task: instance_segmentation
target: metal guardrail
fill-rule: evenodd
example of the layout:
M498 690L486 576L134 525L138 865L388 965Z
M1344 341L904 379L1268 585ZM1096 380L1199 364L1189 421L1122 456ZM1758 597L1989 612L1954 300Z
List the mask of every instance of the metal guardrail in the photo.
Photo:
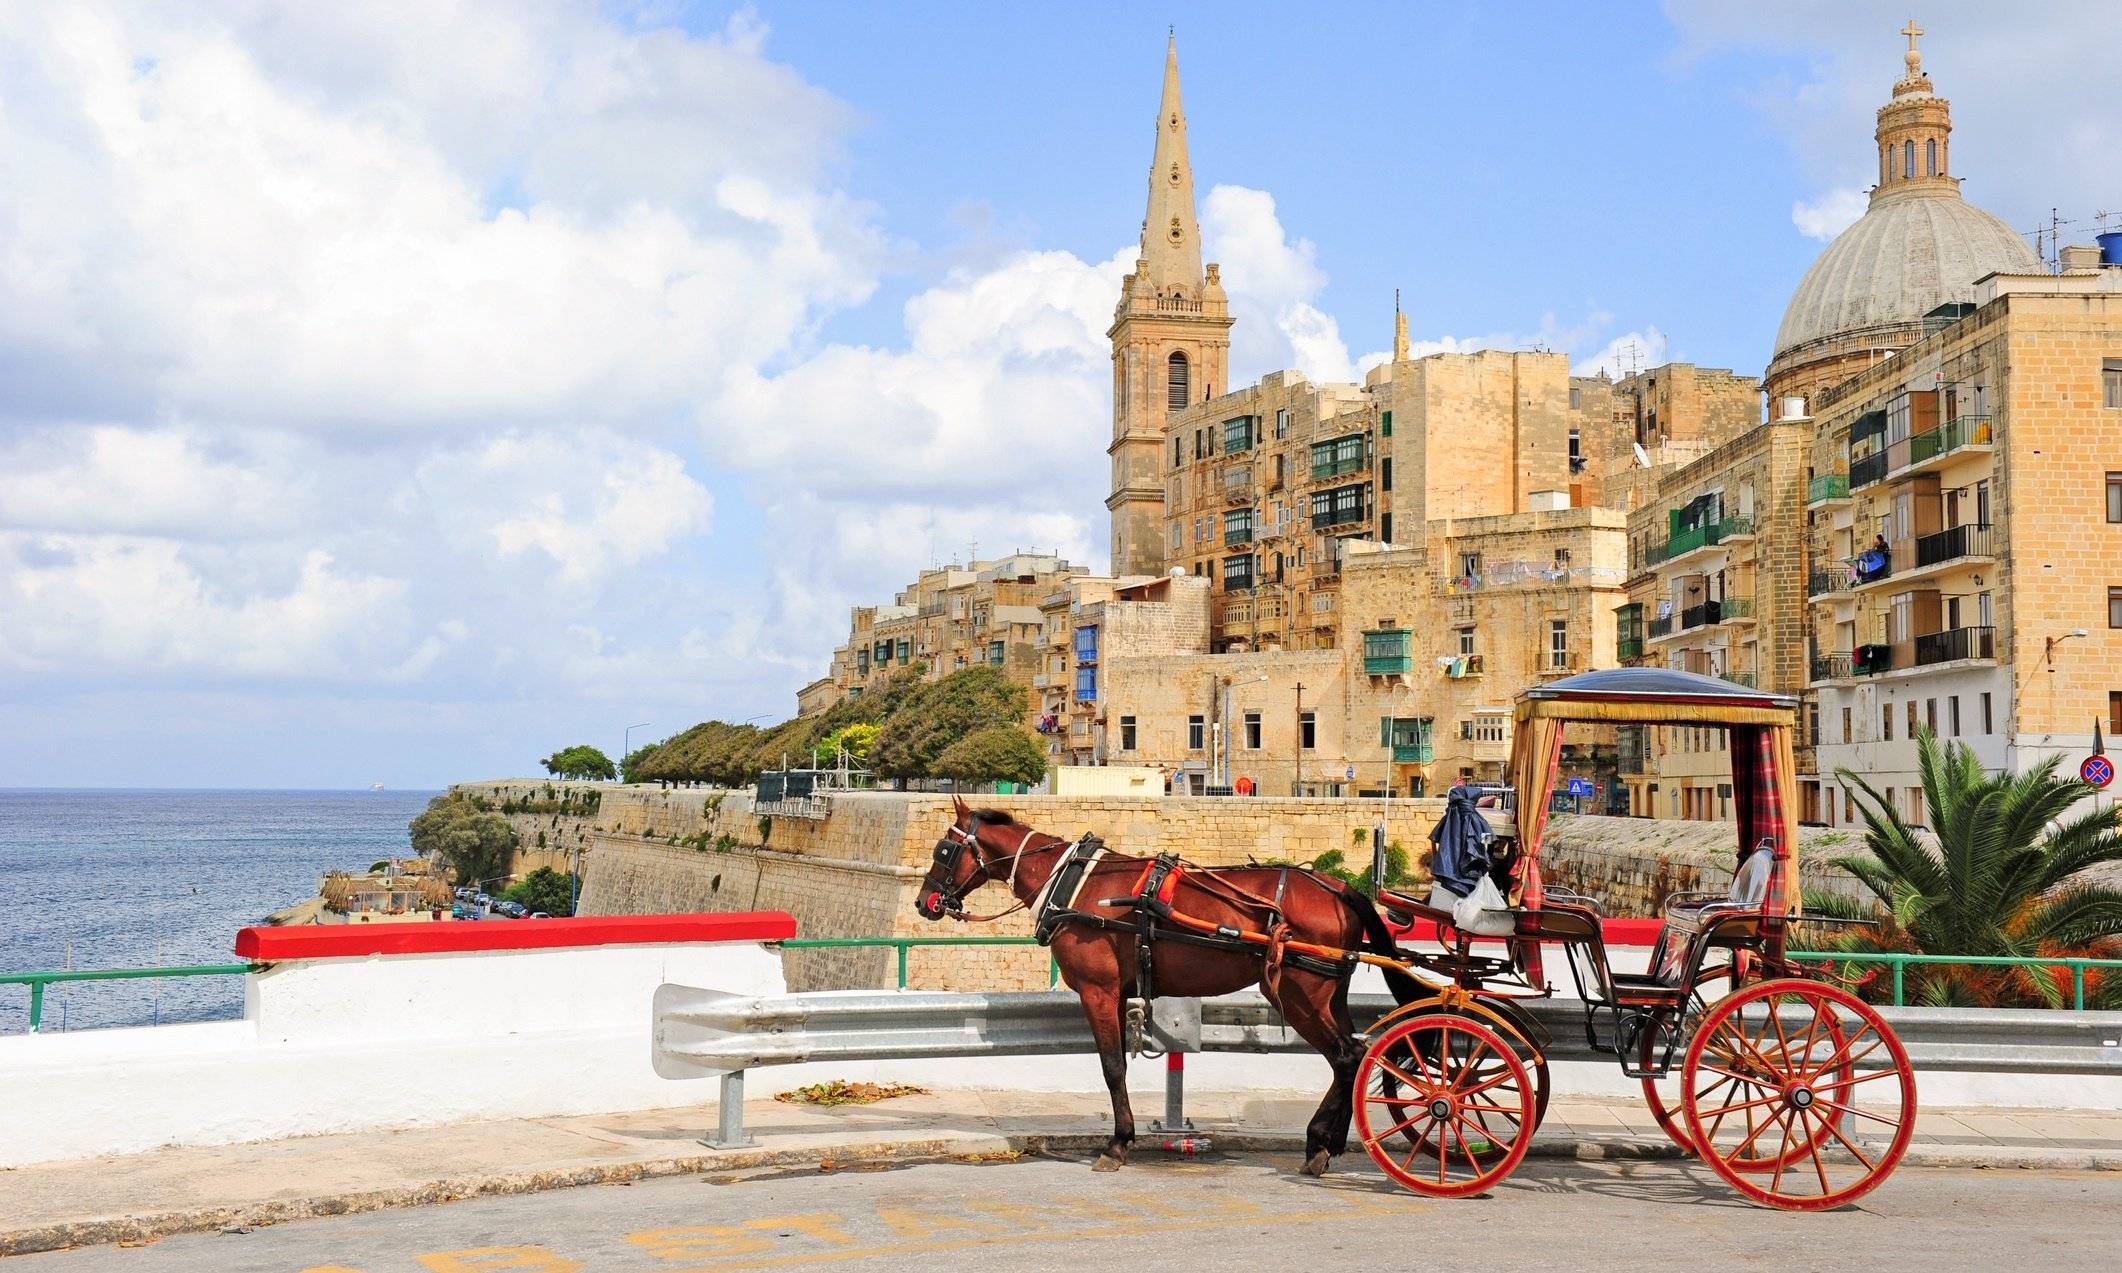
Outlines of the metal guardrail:
M666 983L654 996L653 1064L666 1080L719 1076L722 1086L717 1147L747 1144L742 1122L743 1074L750 1068L808 1062L1070 1054L1096 1050L1079 1001L1070 993L831 992L756 998ZM1883 1010L1918 1070L2122 1076L2122 1014L2008 1009L1894 1008ZM1248 994L1208 1000L1158 1000L1158 1044L1171 1052L1302 1053L1311 1049L1258 994ZM1552 1061L1601 1060L1584 1035L1582 1003L1567 999L1528 999L1520 1002L1553 1037L1544 1054ZM1359 1031L1396 1006L1388 995L1351 995L1349 1009Z
M29 988L28 1031L41 1031L46 990L50 985L82 981L131 980L202 976L240 975L253 971L256 966L249 963L231 964L95 969L73 969L10 974L0 974L0 985L25 985Z

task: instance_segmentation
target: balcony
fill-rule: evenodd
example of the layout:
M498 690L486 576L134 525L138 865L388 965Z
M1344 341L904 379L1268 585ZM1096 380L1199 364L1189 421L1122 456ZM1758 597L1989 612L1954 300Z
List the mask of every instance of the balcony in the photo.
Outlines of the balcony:
M1971 659L1991 660L1995 658L1994 628L1990 626L1976 626L1951 629L1917 636L1914 642L1914 663L1919 666Z
M1616 640L1616 657L1620 660L1628 660L1642 658L1644 651L1644 643L1642 637L1623 637Z
M1849 488L1853 491L1875 484L1886 477L1888 459L1887 452L1882 450L1851 461L1849 476Z
M1846 681L1854 678L1852 655L1847 652L1822 656L1816 655L1810 661L1809 681L1815 683Z
M1404 629L1381 629L1368 631L1363 634L1364 648L1364 670L1366 676L1406 675L1412 672L1412 659L1410 651L1411 631Z
M1727 596L1719 603L1720 609L1719 622L1727 623L1750 624L1756 622L1755 600L1750 597L1735 597Z
M1685 529L1671 536L1664 544L1653 546L1649 554L1650 565L1667 564L1697 552L1712 548L1726 541L1748 537L1753 533L1750 518L1726 518L1720 521Z
M1807 592L1808 598L1817 598L1849 593L1851 585L1850 572L1845 567L1814 568L1809 574Z
M1366 467L1366 459L1361 454L1350 457L1346 456L1322 461L1316 459L1311 466L1311 476L1313 480L1325 480L1358 472Z
M1718 601L1708 601L1692 606L1686 607L1680 612L1679 631L1685 631L1721 622L1722 603Z
M1850 494L1850 476L1846 474L1824 474L1813 477L1808 485L1807 502L1809 506L1849 500Z
M1675 628L1675 618L1670 616L1652 618L1647 625L1647 636L1649 640L1655 641L1671 636Z
M1477 654L1456 656L1451 663L1443 667L1443 674L1449 679L1464 679L1481 676L1483 671L1482 655Z
M1249 592L1255 585L1255 576L1249 572L1239 573L1226 572L1222 581L1223 592L1230 593Z
M1366 509L1360 504L1352 507L1337 509L1322 513L1315 512L1311 516L1311 525L1314 530L1359 523L1366 520Z
M1969 523L1917 538L1914 545L1914 568L1920 570L1967 558L1994 559L1993 526L1988 523Z
M1245 544L1253 542L1255 535L1253 526L1249 523L1241 526L1229 526L1225 528L1223 541L1226 547Z
M1721 678L1733 684L1748 688L1757 688L1757 677L1754 672L1746 671L1726 671Z
M1955 418L1935 428L1890 445L1887 450L1889 475L1895 477L1912 476L1940 467L1951 458L1963 452L1990 451L1993 439L1992 418L1988 415L1968 415Z
M1434 760L1433 742L1425 741L1411 743L1394 743L1391 750L1394 763L1428 763Z
M1853 676L1874 676L1892 669L1894 647L1888 644L1876 643L1856 647L1850 655Z

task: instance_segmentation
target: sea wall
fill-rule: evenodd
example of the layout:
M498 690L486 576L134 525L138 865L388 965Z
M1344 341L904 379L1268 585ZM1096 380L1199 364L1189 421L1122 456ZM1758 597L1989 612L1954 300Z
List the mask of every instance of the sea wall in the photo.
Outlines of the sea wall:
M461 785L505 812L526 842L525 861L580 852L585 874L580 913L602 915L779 910L795 915L801 937L1025 935L1030 923L1023 913L980 927L922 921L912 906L937 837L953 816L949 795L860 791L831 797L826 818L760 817L749 792L515 780ZM1368 861L1368 829L1383 816L1389 837L1418 861L1443 802L1269 798L1017 796L986 798L1040 830L1067 837L1094 830L1116 851L1144 856L1169 850L1210 866L1269 860L1307 862L1336 849L1353 865ZM1726 887L1735 855L1732 824L1558 815L1551 824L1545 856L1550 883L1598 897L1610 916L1653 916L1670 892ZM1032 989L1048 984L1048 955L1035 947L915 947L908 956L908 984L925 989ZM897 952L880 948L791 949L786 962L790 986L799 990L891 986L897 982ZM1849 833L1806 828L1800 839L1806 885L1853 891L1854 883L1825 863L1834 850L1851 848ZM1001 911L1008 903L992 886L971 899L974 912Z

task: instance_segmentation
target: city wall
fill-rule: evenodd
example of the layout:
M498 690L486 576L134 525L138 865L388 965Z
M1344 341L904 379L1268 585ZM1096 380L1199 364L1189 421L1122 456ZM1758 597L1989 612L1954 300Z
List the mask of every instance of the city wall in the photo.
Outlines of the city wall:
M912 904L937 839L953 815L948 794L866 792L835 795L827 817L761 816L749 792L523 781L469 783L458 788L500 806L555 801L567 788L599 792L593 811L509 814L544 834L548 845L580 845L585 866L581 914L600 915L781 910L793 914L804 938L899 936L1016 936L1030 933L1027 914L977 926L920 920ZM1312 861L1332 849L1358 870L1369 860L1368 828L1384 817L1388 836L1418 862L1443 801L1180 797L1017 796L978 798L1043 831L1070 838L1094 830L1117 852L1139 855L1170 851L1205 865ZM1548 882L1599 897L1612 916L1650 915L1670 892L1725 887L1734 855L1731 824L1638 819L1557 817L1547 845ZM1049 982L1048 954L1034 947L915 947L908 960L909 985L926 989L1036 989ZM896 985L896 952L885 948L789 950L785 968L794 991ZM1807 882L1848 887L1823 861L1836 846L1806 831ZM992 885L969 901L974 913L993 913L1009 903Z

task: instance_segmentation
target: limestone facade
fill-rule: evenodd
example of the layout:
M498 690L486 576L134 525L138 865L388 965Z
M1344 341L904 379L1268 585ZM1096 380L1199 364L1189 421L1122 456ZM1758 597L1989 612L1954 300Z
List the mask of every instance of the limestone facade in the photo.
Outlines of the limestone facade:
M2092 730L2122 725L2122 266L2101 263L2092 249L2066 249L2064 274L1995 275L1981 281L1976 309L1822 398L1807 527L1812 551L1808 723L1818 743L1813 764L1802 773L1807 816L1840 826L1860 817L1834 778L1846 766L1888 792L1909 818L1924 822L1914 737L1917 724L1970 746L1988 769L2022 770L2060 754L2071 771L2092 746ZM1854 559L1883 540L1885 569L1859 571Z

